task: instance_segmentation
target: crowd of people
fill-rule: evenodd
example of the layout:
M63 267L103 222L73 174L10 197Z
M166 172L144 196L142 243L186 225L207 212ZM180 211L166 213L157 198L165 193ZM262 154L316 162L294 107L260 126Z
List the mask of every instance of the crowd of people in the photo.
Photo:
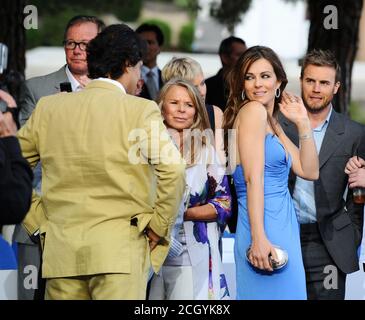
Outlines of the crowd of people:
M8 105L0 116L1 225L16 224L13 239L17 246L15 263L18 267L18 298L26 300L49 299L87 299L222 300L232 296L222 262L222 238L225 230L235 235L236 299L280 299L301 300L344 299L346 275L359 269L358 249L362 238L364 204L354 200L351 189L365 186L365 127L334 111L332 99L340 88L340 67L331 51L313 50L304 57L300 73L301 96L285 91L288 82L282 62L272 49L262 46L247 47L243 40L232 36L223 40L219 48L222 67L216 75L206 80L200 63L188 57L175 57L159 70L157 57L164 42L163 33L157 25L144 23L134 30L124 24L107 26L94 16L76 16L66 25L63 43L67 63L56 72L25 81L17 102L4 90L0 90L0 100ZM25 286L25 267L33 265L38 271L35 286ZM14 254L10 246L0 237L0 261ZM327 280L329 266L335 271L335 286ZM21 128L17 130L15 119L19 121ZM282 264L283 252L287 259Z

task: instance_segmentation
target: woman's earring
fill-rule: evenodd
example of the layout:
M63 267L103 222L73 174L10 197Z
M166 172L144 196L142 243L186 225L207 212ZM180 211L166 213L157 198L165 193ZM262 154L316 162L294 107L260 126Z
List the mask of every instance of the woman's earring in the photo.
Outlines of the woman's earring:
M243 90L242 89L241 96L242 101L246 100L245 99L245 91Z
M278 98L279 98L281 93L280 86L277 90L276 88L275 97Z

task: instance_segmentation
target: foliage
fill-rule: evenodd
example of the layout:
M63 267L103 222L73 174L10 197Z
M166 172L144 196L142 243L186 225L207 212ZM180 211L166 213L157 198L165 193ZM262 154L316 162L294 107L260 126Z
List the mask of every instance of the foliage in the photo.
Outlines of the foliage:
M38 29L31 29L26 31L27 45L27 49L39 46L62 46L63 36L66 24L72 17L82 12L82 14L94 15L96 12L88 11L81 11L75 7L73 8L69 8L53 14L51 15L45 15L39 19L39 24Z
M214 0L212 3L210 12L212 17L222 24L226 25L230 33L233 34L235 26L242 21L242 16L249 8L251 4L252 0Z
M199 5L199 0L175 0L175 4L180 7L183 8L185 8L189 13L191 17L196 17L198 10L202 9L201 8Z
M44 0L28 0L29 4L33 4L38 8L38 12L41 17L45 15L51 15L56 14L62 11L70 9L77 9L79 14L85 11L85 7L89 11L96 12L100 14L107 13L112 13L120 19L124 21L134 21L138 19L141 8L144 0L110 0L106 1L92 0L68 0L56 1L52 0L48 1Z
M162 30L164 37L164 43L163 48L168 49L166 48L170 48L171 42L171 29L170 25L166 22L162 20L158 19L148 19L141 22L144 23L154 24L157 25Z
M351 119L358 122L362 124L365 124L365 105L359 102L351 101L349 111Z
M134 21L138 18L142 6L143 0L110 0L106 1L88 0L68 0L56 1L34 0L28 0L29 4L35 5L38 9L39 21L39 29L36 30L32 29L26 31L27 43L27 49L42 45L45 46L60 46L62 43L64 30L67 23L73 16L82 14L99 16L103 14L113 13L118 18L123 21Z
M178 46L179 50L187 52L191 52L192 50L192 45L194 38L195 27L194 23L189 23L181 27L181 29L179 35L179 41Z
M308 52L314 49L331 50L335 56L341 68L341 90L334 96L333 105L336 111L343 113L348 113L348 108L351 100L352 70L358 46L361 13L363 5L363 0L354 0L350 1L336 0L307 0L308 13L310 20L310 24L308 42ZM329 5L334 6L337 10L330 15L325 13L325 8ZM329 21L323 20L329 16L331 22L337 21L336 26L329 25Z

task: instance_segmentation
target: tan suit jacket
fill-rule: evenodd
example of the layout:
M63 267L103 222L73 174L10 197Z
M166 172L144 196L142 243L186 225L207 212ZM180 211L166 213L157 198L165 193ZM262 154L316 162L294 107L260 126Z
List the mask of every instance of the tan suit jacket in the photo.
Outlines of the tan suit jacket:
M172 142L162 121L159 108L154 102L126 94L119 88L113 84L98 80L94 80L81 92L59 94L42 98L39 102L28 122L18 133L23 155L33 167L40 159L42 163L42 198L33 197L32 207L24 222L27 232L32 233L39 228L44 239L43 262L43 276L49 278L104 273L129 273L131 269L130 235L131 219L138 217L138 228L141 233L148 225L165 240L151 252L151 262L154 270L158 271L168 252L170 230L174 223L185 184L185 166L178 151Z

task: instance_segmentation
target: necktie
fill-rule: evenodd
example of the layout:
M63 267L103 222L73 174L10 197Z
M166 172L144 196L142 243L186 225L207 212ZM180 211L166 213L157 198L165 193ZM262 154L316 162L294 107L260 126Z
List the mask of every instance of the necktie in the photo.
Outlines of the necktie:
M156 99L158 91L156 87L156 86L153 76L154 78L154 75L152 71L149 71L147 74L147 80L146 85L150 95L151 99L154 100Z

